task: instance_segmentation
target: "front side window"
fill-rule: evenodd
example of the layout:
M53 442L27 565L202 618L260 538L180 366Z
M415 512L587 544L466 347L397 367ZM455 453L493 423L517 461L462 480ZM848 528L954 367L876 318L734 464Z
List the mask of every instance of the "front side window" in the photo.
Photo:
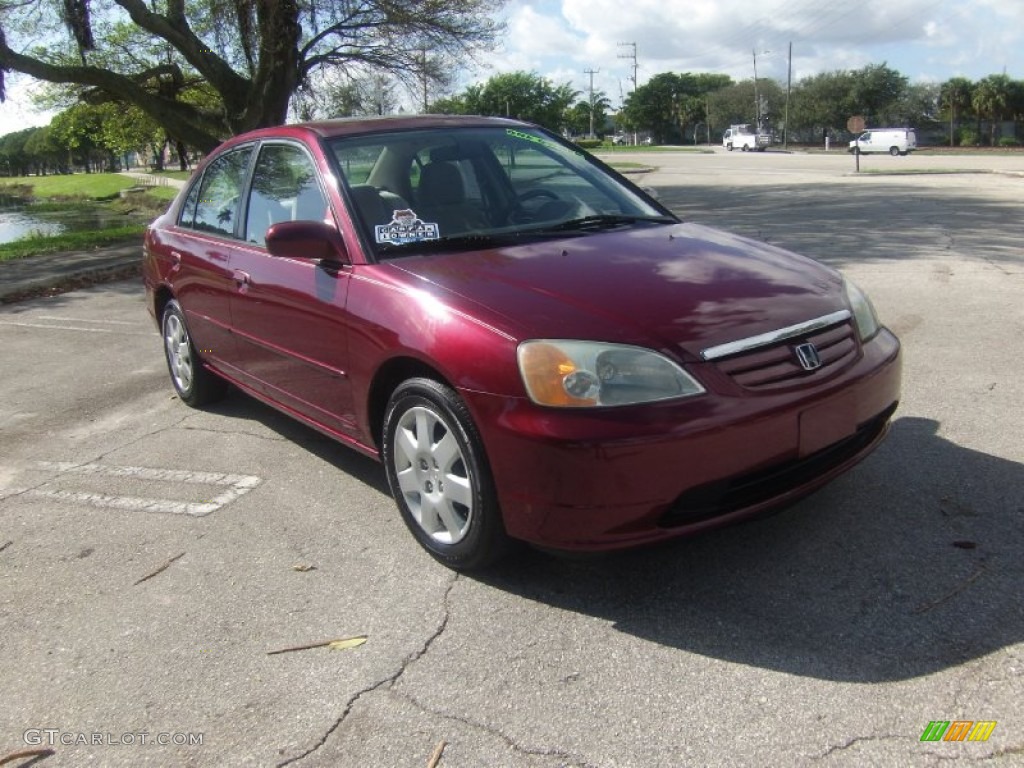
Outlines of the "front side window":
M345 183L346 193L358 221L377 255L383 257L459 245L484 247L498 240L516 242L546 237L585 236L605 228L674 223L675 219L595 164L582 152L533 127L499 127L414 130L334 139L330 146Z
M214 160L206 170L199 186L191 226L198 230L228 236L234 236L239 215L241 194L252 149L249 146L226 153ZM184 216L190 216L189 205L186 201ZM183 217L182 224L189 227L189 224Z
M246 241L261 245L265 244L265 235L271 225L285 221L303 220L322 221L329 216L327 200L319 185L316 172L310 157L298 146L290 144L266 144L261 149L255 166L247 209L245 235Z

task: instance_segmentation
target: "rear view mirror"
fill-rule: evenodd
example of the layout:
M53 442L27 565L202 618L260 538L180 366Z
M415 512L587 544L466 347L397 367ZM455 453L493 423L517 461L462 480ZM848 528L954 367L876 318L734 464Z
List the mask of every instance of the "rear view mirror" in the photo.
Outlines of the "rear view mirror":
M295 258L310 258L333 263L349 263L347 248L341 235L335 228L323 222L303 220L304 221L286 221L273 224L266 232L266 246L271 255L276 257Z

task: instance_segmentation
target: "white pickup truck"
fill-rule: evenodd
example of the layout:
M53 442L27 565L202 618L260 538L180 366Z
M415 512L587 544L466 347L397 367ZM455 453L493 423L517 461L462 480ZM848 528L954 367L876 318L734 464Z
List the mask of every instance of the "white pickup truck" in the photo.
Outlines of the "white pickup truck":
M771 136L766 133L755 131L750 124L731 125L723 135L723 147L730 151L736 148L746 151L764 151L771 144Z

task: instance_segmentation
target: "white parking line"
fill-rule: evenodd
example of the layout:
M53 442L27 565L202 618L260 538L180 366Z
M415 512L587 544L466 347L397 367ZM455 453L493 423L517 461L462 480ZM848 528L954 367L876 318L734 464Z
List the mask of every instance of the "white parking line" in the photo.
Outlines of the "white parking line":
M0 500L17 495L133 511L181 514L197 517L206 516L239 498L260 484L261 479L255 476L140 467L41 461L35 464L40 470L55 472L59 475L82 475L124 478L187 484L209 485L224 488L220 494L208 501L191 502L172 499L119 496L68 490L52 490L40 488L12 488L0 489Z
M148 332L130 331L118 329L94 328L38 323L33 323L6 321L0 320L0 325L58 330L68 330L89 332L96 333L107 333L125 335L141 335L152 336L155 332Z
M31 319L83 323L114 325L124 325L131 326L143 324L146 320L140 321L97 320L93 319L44 315L30 315Z

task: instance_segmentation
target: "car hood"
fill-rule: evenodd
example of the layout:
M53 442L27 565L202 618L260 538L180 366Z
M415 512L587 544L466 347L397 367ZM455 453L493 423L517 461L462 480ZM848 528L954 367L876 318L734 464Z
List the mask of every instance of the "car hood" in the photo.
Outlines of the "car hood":
M648 226L481 251L410 257L386 262L413 277L412 284L454 307L502 329L516 338L579 338L674 349L695 360L704 348L803 322L846 307L840 275L830 268L787 251L696 224Z

